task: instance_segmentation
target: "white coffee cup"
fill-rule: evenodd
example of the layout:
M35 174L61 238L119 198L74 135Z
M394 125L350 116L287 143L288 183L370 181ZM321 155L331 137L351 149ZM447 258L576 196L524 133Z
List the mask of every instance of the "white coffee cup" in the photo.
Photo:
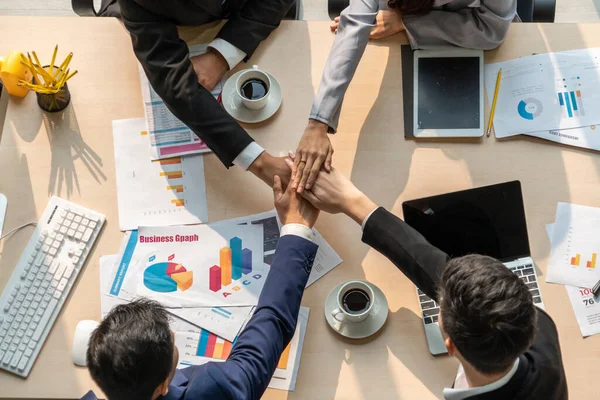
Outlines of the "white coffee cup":
M350 322L354 323L361 322L368 318L373 309L374 301L374 293L370 286L362 281L348 281L339 289L337 297L337 308L332 311L332 317L341 323L346 322ZM365 293L369 299L369 305L358 312L354 312L345 308L344 303L344 297L354 289L358 289Z
M252 69L248 69L241 72L236 81L236 92L245 107L252 110L259 110L265 107L269 98L271 85L271 81L268 74L261 70L257 65L253 65ZM265 96L258 99L249 99L243 96L241 91L242 85L250 79L258 79L265 83L267 87Z

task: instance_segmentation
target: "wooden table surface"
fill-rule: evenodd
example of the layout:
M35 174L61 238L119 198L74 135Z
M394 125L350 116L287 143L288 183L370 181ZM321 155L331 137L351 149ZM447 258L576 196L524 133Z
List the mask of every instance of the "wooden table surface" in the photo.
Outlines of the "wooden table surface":
M59 196L107 215L107 223L97 245L54 326L27 380L0 371L0 398L77 398L90 389L97 390L85 368L75 367L71 361L71 346L76 323L83 319L100 319L98 256L117 252L123 234L119 233L111 120L143 117L138 70L127 33L115 19L0 17L0 53L36 50L41 59L49 58L56 42L63 52L74 51L72 66L80 72L69 84L73 101L64 113L44 116L31 93L25 99L10 99L0 142L0 191L9 198L5 230L29 221L37 221L51 195ZM506 140L492 138L470 141L406 141L403 136L402 90L400 46L407 38L400 36L369 44L345 99L338 133L332 137L335 166L351 177L354 183L377 203L400 215L403 200L517 179L522 182L532 253L538 267L545 304L558 326L567 378L572 399L587 399L598 393L594 383L600 354L600 337L582 338L564 287L544 283L550 247L543 225L553 222L558 201L600 206L600 157L595 153L522 137ZM268 389L264 399L441 399L443 388L452 383L458 363L448 356L434 357L428 353L414 287L389 261L360 242L361 228L345 216L322 214L317 227L345 262L306 291L302 304L311 308L296 389L293 393ZM303 132L321 73L334 37L328 33L328 22L286 22L261 45L250 61L275 75L285 93L282 107L269 122L247 127L250 134L272 154L283 155L295 147ZM350 279L366 279L382 288L389 302L389 318L381 333L369 341L356 343L343 340L327 326L322 309L326 296L338 283ZM272 191L256 178L234 167L228 172L212 154L204 157L210 222L272 209ZM486 54L486 63L537 53L600 46L600 25L514 24L503 47ZM0 243L0 287L4 287L32 231L25 229ZM212 30L199 36L198 29L185 29L184 38L197 42L206 41Z

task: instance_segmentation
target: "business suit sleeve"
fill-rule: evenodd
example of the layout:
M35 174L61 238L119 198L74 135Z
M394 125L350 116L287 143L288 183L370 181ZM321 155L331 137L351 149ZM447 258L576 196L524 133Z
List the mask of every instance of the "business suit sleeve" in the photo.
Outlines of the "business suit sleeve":
M241 10L231 15L228 21L222 28L216 37L223 39L246 53L245 61L250 58L262 40L266 39L273 30L277 28L285 15L294 2L294 0L247 0L242 7ZM234 3L235 0L228 0Z
M179 38L176 26L173 22L142 7L133 0L119 0L124 24L132 39L134 51L144 70L152 87L163 100L170 111L211 148L225 166L229 167L242 150L253 141L247 133L223 108L204 87L200 85L190 60L188 48L185 42Z
M437 288L442 276L443 271L449 258L447 254L432 245L419 233L399 218L380 207L370 216L365 225L362 240L367 244L385 256L392 262L422 291L431 298L437 300Z
M408 36L413 49L433 49L451 45L465 48L486 50L493 49L502 44L511 23L516 15L516 0L481 0L480 7L468 7L457 10L434 10L425 15L408 15L403 17L403 22ZM445 7L450 8L451 3Z
M341 107L345 93L353 77L368 42L371 30L374 26L379 7L378 0L350 0L349 6L342 11L336 36L325 66L318 92L313 102L310 118L327 124L331 131L336 131L340 115Z
M197 371L208 373L212 381L211 387L206 387L206 379L198 379L199 384L195 387L194 376L190 378L186 399L205 398L207 392L220 391L226 393L226 399L244 400L259 399L266 389L275 370L282 352L291 340L295 331L301 300L312 266L318 246L308 240L292 235L287 235L280 238L272 265L259 299L255 313L237 340L227 361L223 363L211 363L206 365L206 369Z

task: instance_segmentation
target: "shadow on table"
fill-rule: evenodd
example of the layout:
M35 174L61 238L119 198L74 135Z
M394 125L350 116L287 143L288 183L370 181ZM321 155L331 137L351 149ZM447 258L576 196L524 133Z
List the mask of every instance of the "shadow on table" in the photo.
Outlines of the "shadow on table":
M86 143L81 134L72 102L63 112L49 113L43 113L43 120L49 139L52 155L50 177L48 187L48 195L56 194L60 196L64 186L66 190L66 194L69 199L75 188L80 194L80 186L75 165L75 160L80 160L97 183L108 180L102 170L103 164L101 157Z

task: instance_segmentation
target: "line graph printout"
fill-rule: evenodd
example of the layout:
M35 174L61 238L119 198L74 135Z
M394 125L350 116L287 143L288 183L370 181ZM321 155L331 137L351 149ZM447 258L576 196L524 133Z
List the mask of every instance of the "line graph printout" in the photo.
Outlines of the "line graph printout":
M600 116L586 111L600 108L600 49L587 49L563 52L540 54L503 62L486 65L485 72L485 82L488 98L493 97L498 71L502 67L502 75L494 121L494 127L497 138L542 131L561 130L600 124Z
M141 226L162 226L204 223L208 221L208 216L203 159L203 155L195 155L152 161L147 153L148 135L144 133L144 119L129 119L113 121L113 132L120 230L134 230Z
M600 252L600 208L590 207L565 203L558 203L556 221L553 226L551 233L551 251L547 276L547 282L557 283L584 288L591 288L600 278L600 266L597 267L597 257Z

